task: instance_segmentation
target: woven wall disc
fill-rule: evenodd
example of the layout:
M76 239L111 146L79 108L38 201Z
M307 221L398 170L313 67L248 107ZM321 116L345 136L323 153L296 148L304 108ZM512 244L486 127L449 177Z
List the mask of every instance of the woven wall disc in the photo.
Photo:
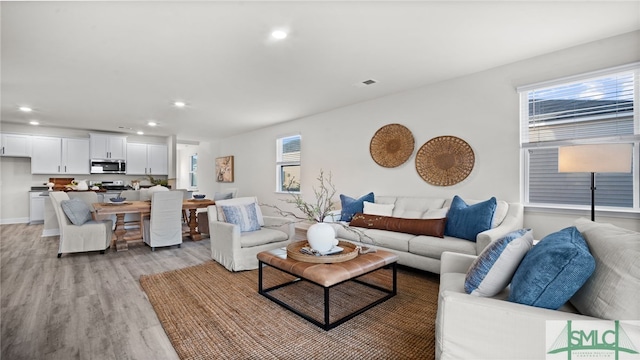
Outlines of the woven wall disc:
M440 136L432 139L427 142L418 150L415 161L416 163L416 170L423 179L430 184L438 186L449 186L457 184L466 178L471 172L474 166L475 158L474 153L468 143L458 137L450 136Z
M414 151L414 138L410 130L404 126L399 124L390 124L384 126L377 131L372 138L370 144L370 153L373 159L378 165L389 168L396 167L406 162Z

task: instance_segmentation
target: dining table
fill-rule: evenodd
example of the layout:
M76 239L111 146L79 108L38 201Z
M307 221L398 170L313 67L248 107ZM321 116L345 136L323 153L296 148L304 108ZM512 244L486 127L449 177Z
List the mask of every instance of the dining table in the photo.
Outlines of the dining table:
M143 217L151 213L151 201L128 201L120 203L107 202L105 203L96 203L92 204L95 211L94 215L96 219L101 219L115 215L116 219L114 233L116 237L115 242L115 247L117 251L128 250L128 245L124 235L128 232L125 228L125 214L138 213ZM202 239L202 235L198 230L197 209L204 208L215 204L215 201L208 199L188 199L183 201L182 209L189 212L188 220L189 234L192 240L197 241ZM141 235L144 229L140 229Z

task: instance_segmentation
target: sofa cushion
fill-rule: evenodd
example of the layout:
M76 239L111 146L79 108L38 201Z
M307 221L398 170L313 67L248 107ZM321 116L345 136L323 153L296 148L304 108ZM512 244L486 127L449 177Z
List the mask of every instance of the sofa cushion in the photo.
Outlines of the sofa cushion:
M385 230L410 234L419 235L425 235L434 236L442 238L444 235L444 231L446 220L445 218L439 219L407 219L385 216L360 214L354 215L349 225L364 228Z
M376 203L382 203L386 204L391 203L395 204L392 216L400 218L420 218L428 211L436 209L441 209L446 199L421 197L402 197L380 196L376 198Z
M477 255L476 244L467 240L451 237L440 238L421 235L423 236L416 236L409 241L409 251L410 253L435 259L440 259L443 252L448 251L472 255Z
M257 231L243 233L240 239L241 248L245 248L283 241L285 241L289 238L285 232L279 230L267 228L262 228Z
M235 205L221 206L225 217L225 221L239 226L241 232L250 232L258 230L261 228L258 220L254 204L245 204L241 205Z
M533 242L533 237L531 229L522 229L510 233L498 240L493 242L483 250L481 254L475 259L468 271L465 280L465 291L471 295L487 297L493 297L501 291L508 285L520 263L526 254L531 249Z
M584 239L576 227L569 227L545 237L527 253L513 276L509 301L534 306L551 309L558 309L571 298L574 294L587 280L595 270L595 261L588 248Z
M366 229L358 228L367 236L362 238L361 242L367 244L371 244L385 248L404 252L408 252L409 245L408 244L411 239L415 237L415 235L376 229Z
M596 264L594 273L569 301L583 314L599 318L612 320L621 319L640 319L640 271L640 233L615 226L611 224L596 223L586 219L579 219L574 223L585 239L594 258Z
M393 210L395 204L379 204L366 201L362 204L364 205L363 209L363 213L369 215L392 216Z
M488 200L473 205L469 205L457 195L453 197L447 216L447 221L445 231L445 235L469 240L475 242L478 233L491 229L495 210L497 203L495 196Z
M357 199L352 198L347 196L343 194L340 195L341 204L342 208L341 213L341 221L351 221L351 218L357 213L362 213L364 206L363 201L374 202L374 194L375 193L371 192Z

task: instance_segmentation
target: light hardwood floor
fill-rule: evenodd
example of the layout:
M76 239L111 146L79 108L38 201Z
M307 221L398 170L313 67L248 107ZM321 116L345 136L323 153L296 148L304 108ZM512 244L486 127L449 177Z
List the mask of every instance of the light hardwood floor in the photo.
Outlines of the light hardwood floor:
M129 246L129 251L117 252L110 248L103 256L97 252L70 254L57 258L58 237L41 237L42 225L0 225L0 359L178 359L145 294L139 284L140 275L157 273L199 264L211 260L209 238L196 242L186 239L181 247L157 248L155 252L142 243Z

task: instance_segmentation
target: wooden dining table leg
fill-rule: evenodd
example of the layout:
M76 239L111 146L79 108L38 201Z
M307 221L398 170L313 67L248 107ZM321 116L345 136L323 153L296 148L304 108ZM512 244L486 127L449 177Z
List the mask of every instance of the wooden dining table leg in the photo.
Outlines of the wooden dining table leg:
M128 250L128 246L126 240L125 242L124 237L126 230L124 225L124 221L125 213L116 213L116 223L114 232L116 236L116 251L123 251Z
M197 230L197 213L196 215L197 210L196 208L193 208L189 209L189 220L190 236L192 240L196 241L201 240L202 236L201 235Z

